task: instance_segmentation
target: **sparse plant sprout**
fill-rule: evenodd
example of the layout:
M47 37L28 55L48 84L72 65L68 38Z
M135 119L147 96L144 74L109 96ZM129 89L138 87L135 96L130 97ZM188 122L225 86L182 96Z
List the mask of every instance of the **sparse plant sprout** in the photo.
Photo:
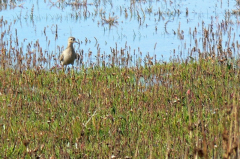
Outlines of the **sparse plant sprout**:
M104 18L101 19L103 20L105 24L109 24L111 26L118 24L118 20L117 22L118 16L111 17L110 14L108 19Z
M238 6L237 9L233 9L232 11L232 14L240 15L240 6Z

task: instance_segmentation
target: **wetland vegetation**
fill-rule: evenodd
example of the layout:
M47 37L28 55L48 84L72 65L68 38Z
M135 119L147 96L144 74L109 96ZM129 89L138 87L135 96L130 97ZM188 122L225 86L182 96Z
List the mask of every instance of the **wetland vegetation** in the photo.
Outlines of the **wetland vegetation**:
M239 1L213 1L215 7L233 3L236 7L223 13L223 20L221 16L199 22L196 27L183 29L181 22L176 26L170 26L171 21L166 18L180 18L183 13L185 18L191 17L190 7L180 8L181 4L187 1L168 1L164 0L148 1L125 1L129 6L120 5L116 11L107 16L102 7L108 4L114 8L114 2L105 0L93 1L51 1L46 0L43 2L37 1L26 11L26 15L17 15L10 18L6 15L1 15L0 69L0 158L166 158L219 158L232 159L239 158L240 152L239 144L240 134L240 84L239 53L240 49L238 27L239 29ZM166 60L158 51L160 43L156 41L146 48L139 46L135 49L136 41L118 42L112 41L101 40L101 36L87 37L80 39L80 47L74 48L80 57L73 66L64 69L60 66L59 55L63 51L70 32L77 32L74 27L67 32L62 25L41 26L39 31L39 25L33 25L41 21L48 22L47 18L36 14L35 9L44 5L50 8L68 12L71 8L71 13L64 15L58 12L59 15L48 16L51 22L60 22L62 18L70 23L75 18L74 24L92 19L93 24L101 25L103 33L107 29L112 34L115 28L121 27L123 19L132 17L139 27L139 33L144 25L144 28L152 28L154 35L149 37L163 37L173 36L179 45L171 51L172 56ZM31 1L8 1L0 0L1 13L6 13L17 8L25 10ZM35 26L36 34L42 36L32 38L24 30L27 25ZM147 15L153 16L163 26L161 31L157 24L151 26ZM144 35L142 40L150 38ZM165 10L158 9L165 5ZM60 42L60 37L67 37ZM205 14L197 14L204 18ZM170 27L174 28L170 34ZM161 7L154 8L155 4ZM23 38L23 34L29 38Z

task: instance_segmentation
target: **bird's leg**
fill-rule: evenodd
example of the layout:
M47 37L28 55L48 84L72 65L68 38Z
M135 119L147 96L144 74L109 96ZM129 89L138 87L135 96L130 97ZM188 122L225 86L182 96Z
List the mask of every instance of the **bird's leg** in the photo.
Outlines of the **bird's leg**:
M72 70L71 68L72 72L71 74L73 75L74 73L74 66L72 64Z
M70 67L68 67L67 70L68 74L70 71Z
M62 71L65 72L65 69L63 64L62 67Z

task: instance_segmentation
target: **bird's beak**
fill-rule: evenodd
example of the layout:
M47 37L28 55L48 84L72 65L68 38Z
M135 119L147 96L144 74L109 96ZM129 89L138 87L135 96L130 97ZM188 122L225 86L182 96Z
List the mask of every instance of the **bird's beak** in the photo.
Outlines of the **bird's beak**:
M79 42L75 40L73 43L76 43L81 44Z

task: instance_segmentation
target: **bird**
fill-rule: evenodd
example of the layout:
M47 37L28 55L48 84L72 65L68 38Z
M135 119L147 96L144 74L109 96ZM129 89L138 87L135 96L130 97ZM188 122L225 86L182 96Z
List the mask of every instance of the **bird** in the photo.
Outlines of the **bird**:
M78 44L80 43L76 41L74 37L69 37L68 40L68 44L67 48L63 51L59 59L61 64L61 65L65 66L64 65L74 64L75 59L77 59L79 55L77 53L76 54L74 49L73 47L73 43L78 43Z

